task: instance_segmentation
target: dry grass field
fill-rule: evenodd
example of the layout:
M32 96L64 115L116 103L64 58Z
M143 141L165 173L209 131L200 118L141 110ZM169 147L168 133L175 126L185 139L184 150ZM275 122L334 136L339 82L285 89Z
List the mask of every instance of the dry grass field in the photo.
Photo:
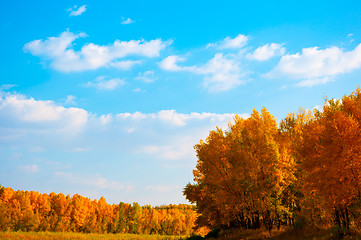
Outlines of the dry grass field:
M109 240L178 240L187 237L177 236L153 235L129 234L88 234L80 233L58 232L0 232L0 239L3 240L65 240Z

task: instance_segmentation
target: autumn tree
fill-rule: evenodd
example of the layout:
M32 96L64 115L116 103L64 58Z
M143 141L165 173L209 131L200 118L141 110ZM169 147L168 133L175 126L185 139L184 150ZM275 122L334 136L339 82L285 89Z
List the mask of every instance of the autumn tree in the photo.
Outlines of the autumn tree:
M361 182L361 91L359 87L351 95L342 97L342 100L327 100L321 112L315 112L315 119L306 125L305 136L302 152L304 161L303 167L308 173L306 180L308 185L308 189L324 199L330 211L334 213L334 220L338 225L346 228L350 228L351 209L360 209L356 205L360 203ZM357 211L353 211L351 215L356 216Z
M289 113L286 118L280 121L279 132L279 141L282 147L283 151L287 151L290 156L295 161L294 181L284 190L283 195L282 203L289 209L293 216L292 218L288 218L287 220L290 224L294 224L295 214L299 222L304 222L306 218L313 222L321 222L320 219L316 220L316 218L320 218L321 216L318 203L319 199L305 188L304 183L305 172L302 165L303 158L301 152L303 146L305 129L308 123L314 119L312 111L308 110L299 109L298 113Z
M66 196L62 193L56 194L53 192L49 195L51 206L51 210L49 216L49 221L50 227L52 231L66 231L71 228L70 227L71 219L71 214L73 206L69 203L71 203L71 199L69 195Z
M11 220L12 222L11 215L11 210L9 207L9 201L11 197L13 194L13 190L9 188L1 187L0 185L0 231L2 231L9 230L11 227Z
M209 225L214 228L234 227L257 228L263 225L270 229L275 225L280 226L283 220L283 216L289 212L282 202L283 193L294 180L295 162L285 147L280 143L279 132L276 120L264 107L260 112L254 111L248 119L243 119L238 116L234 117L234 124L230 124L228 130L224 131L218 128L210 133L205 142L201 140L195 147L198 159L196 168L193 172L195 184L188 184L184 191L186 198L193 203L196 203L201 216L198 223L202 225Z
M52 231L63 232L70 231L92 233L133 233L168 234L172 235L177 234L188 234L193 232L194 221L197 215L195 211L191 206L185 205L173 205L158 207L152 207L148 205L142 207L137 203L130 204L121 202L117 205L107 203L103 196L98 200L91 200L76 193L71 197L62 193L57 194L53 192L49 194L40 194L34 191L14 191L13 189L0 186L0 230L27 231Z

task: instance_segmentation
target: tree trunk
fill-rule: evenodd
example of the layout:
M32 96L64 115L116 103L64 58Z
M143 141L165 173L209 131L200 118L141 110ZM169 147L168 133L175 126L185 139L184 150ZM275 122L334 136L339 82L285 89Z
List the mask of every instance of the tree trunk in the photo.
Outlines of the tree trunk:
M335 221L336 223L339 227L343 227L341 225L340 215L339 210L338 211L335 207Z

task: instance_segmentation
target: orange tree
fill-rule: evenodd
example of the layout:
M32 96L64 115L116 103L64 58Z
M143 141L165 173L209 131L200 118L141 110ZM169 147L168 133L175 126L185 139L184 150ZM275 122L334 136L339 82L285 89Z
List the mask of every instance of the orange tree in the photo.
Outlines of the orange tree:
M248 228L259 228L263 225L270 230L275 224L279 227L287 216L291 214L288 207L282 203L283 193L294 182L295 163L293 158L285 146L285 144L281 144L280 132L275 119L264 107L260 113L254 110L249 119L243 119L238 116L234 117L234 124L230 124L228 130L224 131L218 128L210 132L208 138L195 146L198 159L196 168L193 172L195 184L188 184L184 190L184 194L189 201L197 204L200 215L197 221L199 226L207 225L213 228L241 227Z
M98 200L91 200L75 193L72 197L61 193L57 194L53 192L48 195L32 191L14 191L13 189L0 186L0 231L9 230L20 231L55 231L64 232L68 231L92 233L138 233L186 235L193 233L194 222L197 215L192 205L173 205L158 207L152 207L149 205L141 207L137 202L132 205L122 202L118 205L112 204L108 204L103 196Z
M361 188L361 97L360 87L349 96L345 96L341 100L332 100L326 101L322 112L316 112L314 120L309 122L305 129L303 147L301 152L303 157L303 168L307 172L306 183L309 191L313 192L323 199L328 209L333 212L334 221L341 227L350 228L351 216L358 218L359 212L359 207Z

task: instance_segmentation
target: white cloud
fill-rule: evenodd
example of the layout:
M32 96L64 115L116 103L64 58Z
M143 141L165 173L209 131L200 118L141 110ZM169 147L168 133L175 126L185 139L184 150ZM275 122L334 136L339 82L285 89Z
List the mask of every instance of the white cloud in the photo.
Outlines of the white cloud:
M27 98L23 95L19 94L13 94L3 93L4 96L0 98L0 117L2 120L2 127L7 127L25 129L33 130L37 129L41 129L49 131L66 131L70 130L73 134L79 132L87 123L89 114L85 110L78 108L65 108L65 107L56 105L53 101L34 100L33 98Z
M87 146L86 143L92 138L96 143L100 137L93 137L98 134L109 133L110 135L122 131L127 134L163 134L172 138L172 133L183 134L190 129L196 128L209 130L217 126L227 126L227 124L235 115L231 113L227 114L207 113L206 112L200 113L195 112L191 113L179 113L174 110L163 110L153 113L133 112L135 113L104 114L99 116L89 113L85 110L80 108L59 106L52 101L36 100L32 98L28 98L21 94L7 93L2 92L0 99L0 117L1 121L0 134L0 141L12 141L15 139L26 139L25 143L33 144L29 147L35 147L47 149L44 145L55 143L62 140L58 134L69 136L86 137L83 148L88 148L93 149L94 146ZM71 148L74 149L82 139L75 143L71 143L69 139L63 143L67 144L66 151ZM158 146L169 146L168 139L164 144ZM197 137L193 130L190 130L191 135ZM111 138L103 142L113 141ZM141 143L142 146L150 144ZM243 117L248 117L248 115L243 115Z
M296 85L296 86L301 87L312 87L312 86L325 84L329 82L334 81L334 79L330 77L325 77L321 78L316 78L303 80L297 84Z
M301 81L297 86L309 86L326 83L332 80L332 77L341 74L349 72L361 68L361 44L351 51L344 51L337 47L332 47L324 49L319 49L318 47L304 48L301 53L283 55L277 66L270 72L264 76L275 78L276 77L285 77Z
M161 120L167 122L171 122L174 124L178 126L182 126L186 125L185 121L188 117L187 115L183 114L179 114L174 110L163 110L159 112L158 111L157 117Z
M248 59L256 60L260 61L264 61L269 59L275 56L280 56L284 55L285 51L285 49L283 46L283 44L272 43L270 44L266 44L262 46L257 48L252 54L250 53L246 55Z
M145 119L149 116L153 117L155 115L153 114L145 114L140 112L136 112L132 114L130 113L120 113L115 116L119 118L120 119L128 119L137 120L141 120Z
M65 101L65 104L68 105L73 105L77 103L75 101L76 97L72 95L68 95Z
M238 34L235 38L232 38L228 36L224 39L218 42L214 43L209 43L207 46L207 48L216 47L219 49L238 49L242 48L246 45L248 41L248 37L242 34Z
M74 33L68 31L64 31L66 32L61 33L59 37L50 37L46 40L35 40L28 43L24 46L24 50L29 52L34 55L43 56L50 58L54 58L60 57L66 55L69 59L78 57L74 54L74 50L68 49L72 47L72 42L79 38L86 37L85 33L74 34Z
M180 62L185 61L185 58L175 55L169 56L160 62L159 64L162 69L169 71L186 71L195 73L204 76L203 85L211 92L216 92L227 91L240 85L245 83L247 80L247 72L243 71L241 68L239 60L232 55L224 55L221 53L217 53L212 59L202 66L180 66L176 63Z
M112 118L111 114L104 114L100 116L99 119L101 123L101 125L105 125L109 124L112 120Z
M350 33L346 36L350 39L349 41L349 45L353 42L354 42L355 39L353 38L354 34L352 33Z
M140 80L146 83L150 83L155 82L153 81L157 78L154 77L154 71L149 71L151 70L147 71L146 71L142 73L140 73L133 79L138 80Z
M227 37L218 43L214 44L210 44L207 46L218 46L219 49L239 49L243 47L247 44L248 40L248 37L244 35L240 34L233 38Z
M195 112L188 114L177 113L175 110L162 110L156 113L147 113L149 114L139 112L131 113L122 113L115 115L119 119L144 120L148 119L149 120L155 120L160 121L165 123L169 123L175 126L181 127L187 125L187 122L191 122L197 120L205 120L207 119L214 122L221 122L232 119L234 116L234 114L227 114L205 113L195 113ZM247 117L246 114L242 116Z
M78 16L85 12L86 10L86 5L81 6L78 8L77 8L76 4L75 6L66 10L71 13L68 15L73 16Z
M176 55L171 55L162 60L159 64L159 65L163 70L172 71L193 71L197 68L193 67L184 67L178 66L178 64L176 63L183 62L187 59L183 58L185 57L181 57Z
M33 55L41 57L50 62L50 66L56 70L63 72L69 72L90 70L94 70L103 67L117 67L123 69L128 69L134 65L140 63L140 61L120 60L128 56L134 55L151 58L159 56L161 50L162 50L172 43L169 41L163 41L159 39L151 40L152 41L138 40L122 41L116 40L113 44L103 45L103 46L90 43L83 45L79 51L73 49L73 43L76 39L87 36L83 33L75 34L66 30L57 37L50 37L45 40L35 40L28 43L24 46L24 51L29 52Z
M113 90L119 87L124 85L125 83L124 79L116 78L112 78L108 80L107 80L105 76L98 76L93 82L89 82L84 85L87 87L93 87L98 89L99 90Z
M135 21L129 18L125 19L123 17L123 21L120 23L124 25L130 24L135 22Z
M34 164L32 165L20 165L19 167L22 171L30 173L36 173L40 171L40 169L38 165Z
M196 73L205 75L204 80L204 86L212 92L216 92L227 91L240 85L246 83L246 74L241 68L238 61L232 58L227 57L220 53L217 53L214 58L207 62L204 66L197 68Z
M126 61L121 61L111 62L110 65L112 67L123 70L128 70L133 67L133 66L138 65L142 63L142 61L138 60L137 61L131 60L124 60Z

